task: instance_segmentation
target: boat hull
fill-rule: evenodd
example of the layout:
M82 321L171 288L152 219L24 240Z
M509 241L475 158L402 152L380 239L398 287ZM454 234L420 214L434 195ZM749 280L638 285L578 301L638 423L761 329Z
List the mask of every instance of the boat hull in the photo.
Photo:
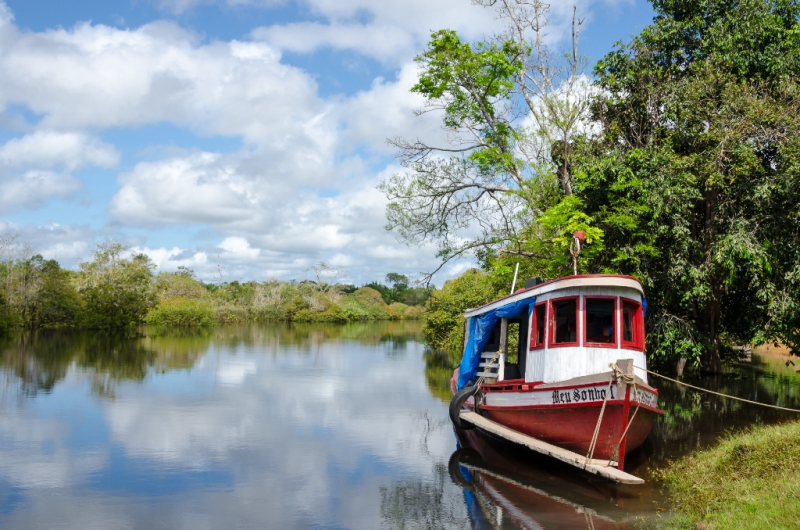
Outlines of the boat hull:
M516 409L481 407L481 413L489 419L525 434L583 455L588 454L602 404L557 407L536 406ZM624 403L606 404L593 455L593 459L611 460L618 461L619 454L623 456L641 445L650 433L657 412L641 407L634 417L635 407L628 406ZM624 440L620 440L629 421L631 423ZM620 451L618 455L613 454L619 443Z
M478 412L488 419L524 434L583 455L588 455L601 416L594 449L591 455L592 459L615 461L622 470L625 455L639 447L650 433L655 417L664 412L657 407L658 391L640 380L636 385L614 382L608 385L610 374L598 374L560 383L527 383L520 379L480 385ZM466 404L468 408L475 408L471 398Z

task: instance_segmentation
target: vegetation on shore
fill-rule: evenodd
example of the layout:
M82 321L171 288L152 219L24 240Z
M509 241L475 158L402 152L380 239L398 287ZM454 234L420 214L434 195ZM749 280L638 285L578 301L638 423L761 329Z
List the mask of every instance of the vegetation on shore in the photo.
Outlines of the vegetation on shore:
M183 268L175 273L156 273L154 264L145 254L132 255L119 243L98 244L91 262L82 263L77 271L64 270L55 260L46 260L24 245L16 245L13 239L7 237L0 242L0 334L16 327L31 329L47 327L63 327L132 332L141 324L187 327L205 326L217 323L238 323L252 321L326 322L336 323L383 320L420 319L424 310L422 305L430 295L430 290L409 287L407 277L391 272L387 277L392 286L386 286L375 282L359 288L353 285L329 284L321 280L296 282L290 281L204 283L195 278L191 270Z
M411 90L426 98L425 113L439 111L451 145L417 139L391 139L406 170L385 180L379 188L386 194L389 225L408 244L436 243L443 262L472 252L486 273L508 281L515 262L521 263L521 277L541 276L547 280L573 273L568 251L575 230L587 234L578 265L579 273L622 273L641 279L648 296L648 353L663 364L688 357L706 373L720 373L725 344L781 342L800 354L800 80L800 4L793 0L651 0L656 15L652 24L596 62L591 82L587 76L588 60L577 51L580 17L573 19L572 49L559 53L546 48L548 4L543 0L499 2L476 0L508 25L506 31L479 42L467 42L453 30L434 31L426 48L417 58L421 75Z
M753 529L794 528L800 520L800 453L796 450L800 439L800 420L784 424L769 426L755 426L748 430L726 436L717 446L697 452L675 462L655 473L669 488L676 513L668 522L669 527L684 528L726 529L730 528Z

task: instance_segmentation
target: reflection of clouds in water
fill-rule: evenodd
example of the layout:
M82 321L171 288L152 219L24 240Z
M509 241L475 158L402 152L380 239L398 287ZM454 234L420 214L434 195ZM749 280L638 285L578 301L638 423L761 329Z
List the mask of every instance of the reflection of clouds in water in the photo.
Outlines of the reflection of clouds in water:
M74 522L73 528L104 520L102 514L112 500L119 518L114 520L114 527L149 527L156 523L170 527L212 528L236 525L299 528L317 525L367 529L381 527L381 489L398 480L430 480L434 463L447 458L453 447L453 437L441 403L431 397L425 385L421 345L409 341L400 355L386 355L392 344L366 345L351 341L321 343L310 351L290 348L268 353L257 347L229 344L210 351L192 370L191 376L204 390L200 395L159 391L160 384L119 385L116 399L102 401L103 420L112 446L122 448L123 462L98 461L95 467L68 478L78 487L66 499L87 506L83 517L49 520ZM137 462L164 473L148 480L175 482L174 492L158 496L146 510L136 510L136 501L123 502L116 496L100 500L85 482L87 474L123 474L115 482L124 485L136 472ZM4 477L27 488L33 506L46 494L38 484L19 480L43 454L25 448L33 457L12 474L4 450L0 466ZM230 478L189 484L180 477L220 471ZM41 432L31 438L66 446L57 429ZM63 447L60 458L74 467L87 454ZM16 414L2 432L16 432L27 420ZM30 523L32 515L27 509L14 512L17 522ZM123 493L141 499L138 488ZM87 392L86 388L64 389L65 393ZM217 386L205 386L210 377L217 381Z
M253 362L226 362L217 372L216 377L221 384L231 386L237 386L241 384L247 375L256 373L256 364Z

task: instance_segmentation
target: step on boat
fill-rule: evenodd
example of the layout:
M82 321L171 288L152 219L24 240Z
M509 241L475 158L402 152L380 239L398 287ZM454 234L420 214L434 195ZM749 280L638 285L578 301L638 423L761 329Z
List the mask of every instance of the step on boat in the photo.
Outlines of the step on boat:
M465 313L464 356L451 381L450 417L457 429L496 427L489 432L560 458L557 447L579 467L613 466L622 471L626 454L640 446L649 434L655 417L664 412L658 408L658 391L647 383L644 322L647 304L642 285L636 278L620 275L574 275L546 282L538 278L527 281L526 286L510 295ZM509 336L518 336L516 352L509 352Z

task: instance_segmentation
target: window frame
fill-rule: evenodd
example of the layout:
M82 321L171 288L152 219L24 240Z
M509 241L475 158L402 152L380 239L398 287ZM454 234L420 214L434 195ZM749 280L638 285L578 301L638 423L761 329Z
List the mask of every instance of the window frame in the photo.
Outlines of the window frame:
M619 335L620 330L619 325L619 304L617 296L603 295L582 295L583 331L581 338L582 344L586 347L593 347L617 349L620 340ZM587 337L587 319L588 313L586 307L587 299L604 299L613 301L613 309L612 313L613 317L613 342L608 343L590 342Z
M544 349L547 345L548 331L548 301L544 301L534 305L532 313L531 312L530 332L529 351L532 351ZM544 340L540 343L535 343L538 328L536 324L536 309L543 306L544 310L543 328L544 326Z
M572 347L579 347L581 332L580 328L581 322L580 318L581 307L580 296L575 295L549 299L546 316L547 322L546 335L547 333L546 341L549 348ZM578 328L575 332L577 339L573 342L554 343L555 331L555 314L554 304L566 300L575 300L575 323Z
M645 347L644 338L644 333L643 310L641 302L635 300L630 298L620 297L619 305L620 323L620 338L621 348L637 350L638 351L644 351ZM624 340L624 331L622 327L624 324L624 305L634 306L635 310L632 325L635 340L633 342Z

